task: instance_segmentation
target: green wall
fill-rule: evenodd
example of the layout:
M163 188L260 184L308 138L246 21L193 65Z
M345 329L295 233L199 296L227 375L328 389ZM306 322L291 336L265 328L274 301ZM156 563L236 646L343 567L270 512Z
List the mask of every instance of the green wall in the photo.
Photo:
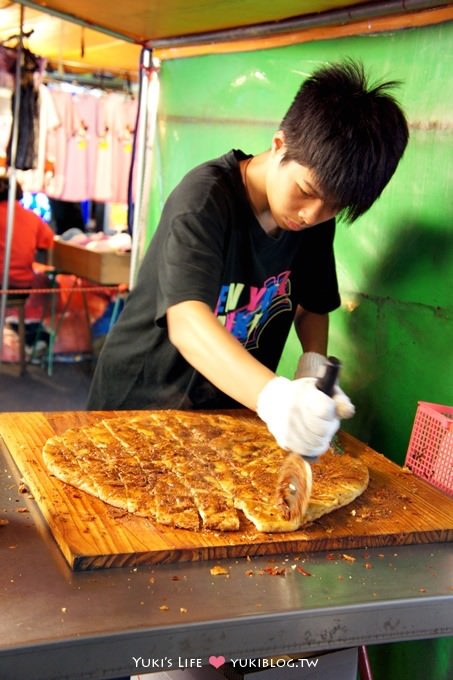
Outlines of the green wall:
M165 197L188 169L233 147L255 154L270 147L271 138L303 78L320 65L347 56L361 59L372 77L404 81L397 95L408 117L411 131L410 145L390 185L370 211L353 225L340 224L336 233L336 255L343 307L332 314L329 351L342 359L344 366L342 384L357 406L357 416L343 427L402 465L418 400L453 405L453 334L452 329L453 251L452 149L450 141L452 124L453 38L452 23L439 26L310 43L261 51L208 56L164 62L161 71L161 98L148 235L151 239ZM427 641L380 647L370 652L383 673L375 678L442 679L448 676L448 651L435 655L442 643ZM294 336L289 339L280 367L280 372L291 377L300 351Z
M394 460L403 464L418 399L452 405L453 368L452 297L453 282L452 243L453 202L449 193L452 182L451 99L453 75L453 33L451 23L433 27L304 44L261 51L207 56L163 62L161 73L161 100L149 236L153 232L164 198L188 169L235 146L253 154L269 148L271 137L303 78L321 64L347 56L361 58L372 77L403 80L397 95L410 121L411 135L410 145L390 185L372 209L353 225L340 224L337 232L336 251L343 307L332 314L330 352L339 356L344 364L342 383L357 405L357 416L344 427ZM279 370L290 377L297 361L298 345L294 337L290 338Z

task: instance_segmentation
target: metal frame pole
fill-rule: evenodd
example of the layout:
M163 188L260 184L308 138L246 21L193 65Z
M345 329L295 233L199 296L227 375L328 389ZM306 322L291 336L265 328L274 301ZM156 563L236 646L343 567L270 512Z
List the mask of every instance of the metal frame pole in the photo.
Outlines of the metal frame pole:
M135 183L135 196L133 217L131 259L129 285L130 291L134 287L139 264L139 254L141 238L140 232L142 227L143 222L141 218L143 197L146 155L146 141L148 129L148 103L150 79L152 60L152 54L150 50L145 50L143 56L140 75L141 85L140 89L139 116L138 128L136 132L138 144Z
M9 273L12 241L14 230L14 219L17 181L16 160L19 129L19 119L21 88L22 61L23 55L23 35L24 7L21 3L20 13L19 42L17 48L15 80L15 97L12 132L9 184L6 232L2 284L2 290L7 290L9 283ZM4 292L0 297L0 364L2 360L4 327L6 314L7 295Z

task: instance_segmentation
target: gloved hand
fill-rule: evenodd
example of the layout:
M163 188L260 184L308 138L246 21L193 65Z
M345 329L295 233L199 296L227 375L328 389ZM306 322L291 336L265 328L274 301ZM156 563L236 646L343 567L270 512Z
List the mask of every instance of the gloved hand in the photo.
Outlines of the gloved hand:
M257 402L257 412L259 416L266 424L271 433L282 448L293 451L307 457L316 457L324 453L328 449L331 439L339 427L339 420L336 414L336 402L315 387L316 378L304 378L292 381L283 377L275 377L268 382L260 392Z
M294 377L296 379L307 377L318 377L323 375L327 359L324 355L316 352L308 351L310 352L304 352L300 357Z
M319 377L324 374L324 370L327 360L325 356L316 352L305 352L300 357L294 378L296 379L308 377ZM342 419L351 418L355 412L355 408L349 398L338 385L335 384L333 398L336 404L336 412L338 417Z
M334 400L336 407L336 412L337 416L341 419L348 419L352 417L355 413L355 408L348 396L344 392L337 384L334 387L333 401Z

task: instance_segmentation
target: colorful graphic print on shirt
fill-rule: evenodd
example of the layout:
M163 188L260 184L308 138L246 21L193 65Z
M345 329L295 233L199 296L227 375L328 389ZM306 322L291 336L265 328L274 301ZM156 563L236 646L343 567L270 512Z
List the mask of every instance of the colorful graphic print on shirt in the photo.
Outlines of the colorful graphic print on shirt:
M285 271L276 276L272 276L265 280L262 287L248 286L243 283L229 283L221 286L215 313L218 319L233 336L237 338L246 349L251 350L259 347L259 338L264 328L280 313L292 310L290 271ZM248 292L248 299L247 304L242 304L244 297Z

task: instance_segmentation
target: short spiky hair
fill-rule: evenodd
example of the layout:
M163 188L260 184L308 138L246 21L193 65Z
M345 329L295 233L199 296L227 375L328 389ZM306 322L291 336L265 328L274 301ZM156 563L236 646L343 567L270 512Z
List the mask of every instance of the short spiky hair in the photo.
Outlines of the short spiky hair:
M314 73L303 83L279 127L285 134L286 151L282 162L293 160L313 170L321 190L329 200L338 207L342 215L351 222L368 210L384 189L393 174L406 147L409 135L406 119L398 104L388 91L401 83L397 81L382 82L369 87L362 63L350 60L324 67Z

